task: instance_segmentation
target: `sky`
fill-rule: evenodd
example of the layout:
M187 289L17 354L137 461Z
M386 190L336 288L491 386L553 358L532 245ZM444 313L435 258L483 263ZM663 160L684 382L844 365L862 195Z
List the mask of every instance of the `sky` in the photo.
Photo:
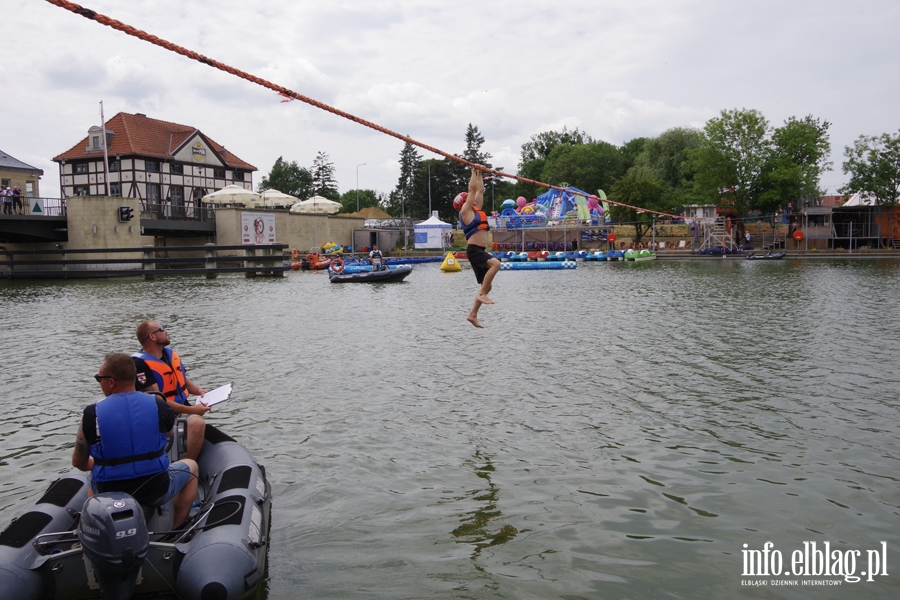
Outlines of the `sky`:
M522 146L534 133L576 127L601 140L620 145L636 137L654 137L672 127L701 127L724 109L759 109L772 126L810 114L830 122L833 170L823 175L822 186L832 194L849 179L841 170L845 148L861 135L896 133L900 127L900 55L896 43L900 4L893 0L730 0L560 0L541 2L514 0L399 1L215 0L86 0L82 6L447 152L462 154L467 124L478 126L494 165L514 174ZM285 103L276 93L39 0L0 0L0 10L18 33L0 45L1 114L0 149L45 172L39 188L44 197L59 196L58 166L51 159L79 142L100 119L100 101L107 118L124 111L195 127L259 170L252 176L255 187L279 156L309 168L319 151L330 155L341 193L358 188L388 193L398 184L401 141L297 100ZM423 159L436 156L420 149Z

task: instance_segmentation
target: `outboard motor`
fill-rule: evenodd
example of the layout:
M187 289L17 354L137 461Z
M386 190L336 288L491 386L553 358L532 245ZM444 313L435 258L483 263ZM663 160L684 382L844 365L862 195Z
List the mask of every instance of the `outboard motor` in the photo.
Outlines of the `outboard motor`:
M147 555L149 544L149 536L141 505L130 495L120 492L108 492L88 498L82 509L78 532L84 554L89 560L94 570L104 598L110 600L126 600L132 596L136 579Z

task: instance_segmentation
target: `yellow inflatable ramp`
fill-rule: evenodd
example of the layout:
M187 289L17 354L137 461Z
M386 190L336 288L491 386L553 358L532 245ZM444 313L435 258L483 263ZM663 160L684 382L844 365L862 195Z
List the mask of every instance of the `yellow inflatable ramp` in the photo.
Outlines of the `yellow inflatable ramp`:
M454 256L452 252L448 252L440 268L443 272L454 272L462 270L461 266L458 259Z

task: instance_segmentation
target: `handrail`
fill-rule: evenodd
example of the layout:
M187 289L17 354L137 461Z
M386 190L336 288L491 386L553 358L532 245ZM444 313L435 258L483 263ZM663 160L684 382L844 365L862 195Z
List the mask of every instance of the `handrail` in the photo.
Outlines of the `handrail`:
M248 278L259 274L279 276L290 268L285 262L284 251L289 247L285 244L264 244L219 246L212 244L202 246L147 246L136 248L112 248L25 250L0 250L0 276L4 275L10 279L19 277L42 278L97 277L106 276L142 276L146 279L151 279L157 275L204 274L209 279L223 273L244 273ZM124 255L137 254L137 256L90 258L70 258L71 254L85 256L102 253ZM192 253L192 256L159 256L160 253ZM219 251L234 251L241 250L239 255L220 255ZM60 258L44 258L48 256Z

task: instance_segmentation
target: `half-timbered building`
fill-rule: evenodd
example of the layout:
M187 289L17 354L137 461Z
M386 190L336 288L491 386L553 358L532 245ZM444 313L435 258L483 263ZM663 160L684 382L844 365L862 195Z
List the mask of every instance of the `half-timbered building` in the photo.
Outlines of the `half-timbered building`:
M155 210L158 205L175 214L194 212L204 195L233 184L252 190L252 174L257 168L244 161L196 128L151 118L141 113L132 114L120 112L105 123L105 132L98 126L91 127L84 138L69 150L52 159L59 164L60 186L63 198L82 195L101 195L140 199L145 209ZM107 144L108 172L104 162L104 136Z

